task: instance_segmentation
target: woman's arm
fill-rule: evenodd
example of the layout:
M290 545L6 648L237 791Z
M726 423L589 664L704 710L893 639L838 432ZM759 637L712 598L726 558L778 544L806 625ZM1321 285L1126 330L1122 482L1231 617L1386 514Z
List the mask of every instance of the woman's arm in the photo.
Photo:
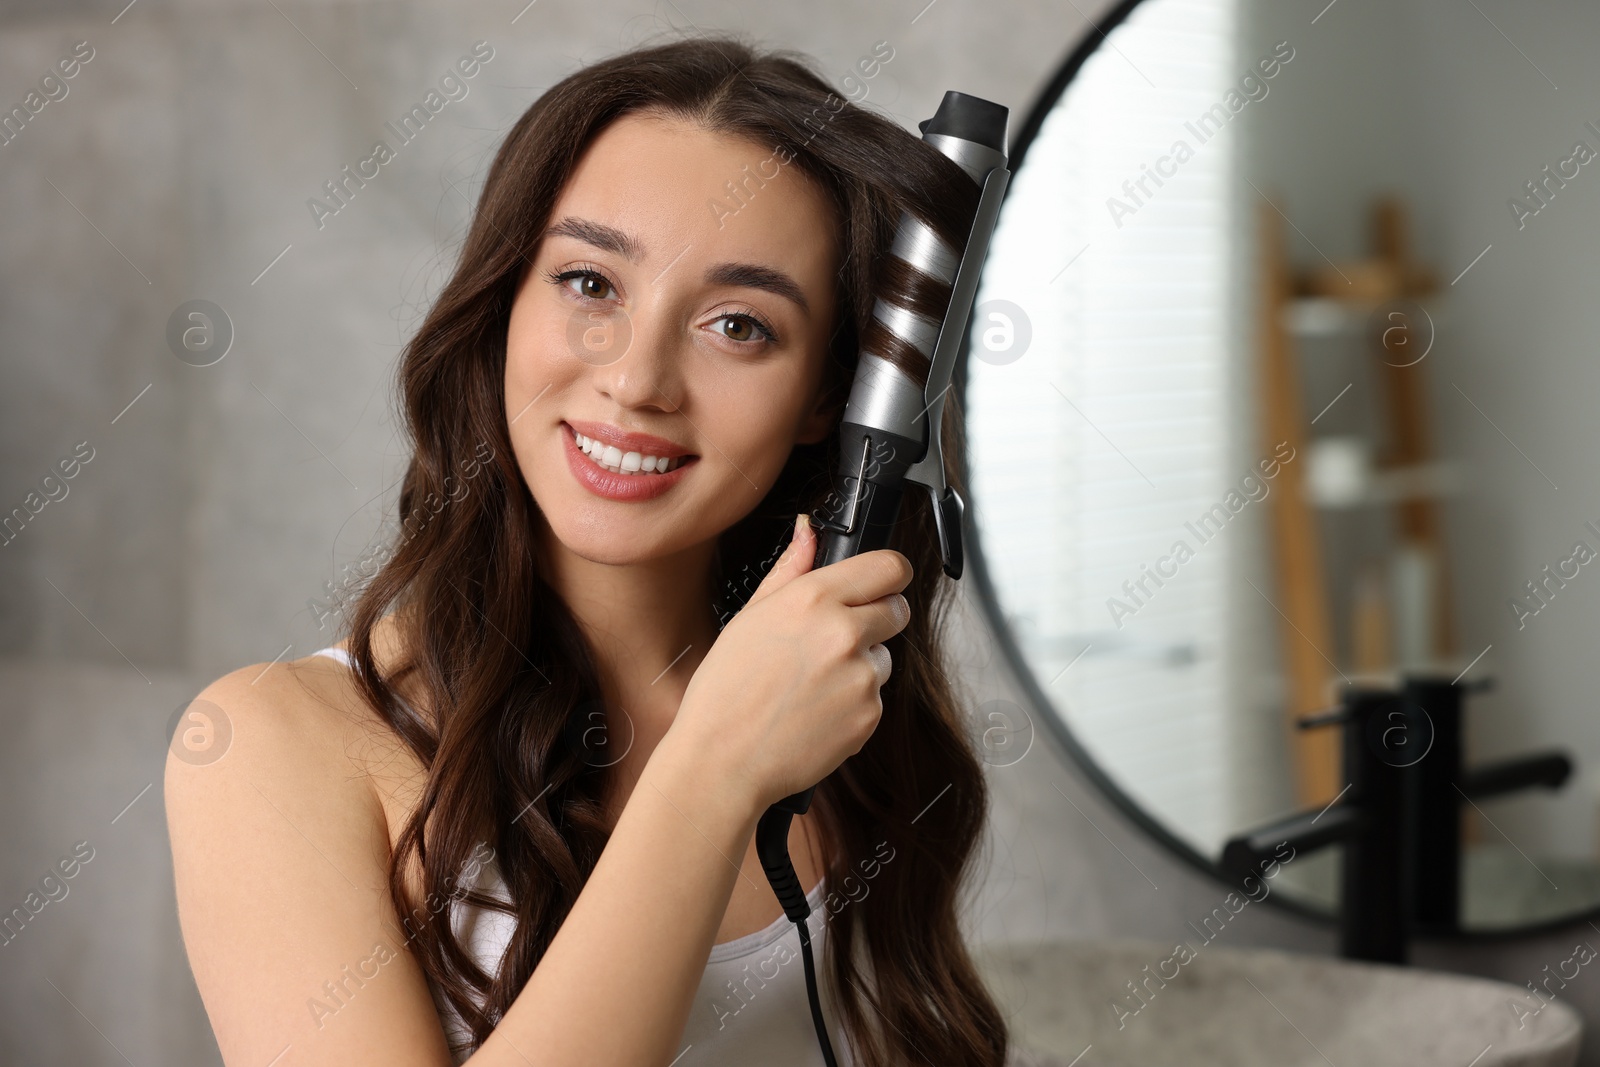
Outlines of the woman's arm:
M192 970L225 1063L232 1067L385 1064L448 1067L450 1061L443 1030L419 965L405 946L405 934L387 891L388 830L377 794L346 753L351 724L313 696L292 666L255 666L233 672L207 686L189 708L216 720L215 743L227 746L215 762L196 764L169 750L164 785L179 918Z
M597 1064L666 1067L682 1052L679 1042L712 945L762 809L729 785L732 777L715 773L707 760L678 743L670 730L649 759L589 880L531 978L482 1049L466 1062L473 1067L562 1067Z
M409 951L387 890L388 830L377 796L346 753L350 738L345 726L329 727L334 711L310 698L290 671L275 667L254 683L255 667L220 678L197 697L223 710L233 732L225 757L201 767L169 755L165 784L180 919L190 960L225 1062L231 1067L327 1064L444 1067L450 1062L441 1024L420 967ZM755 798L740 791L737 777L710 773L705 753L691 752L669 732L645 767L600 860L543 959L490 1038L468 1061L476 1067L562 1067L581 1064L666 1065L674 1059L695 990L760 814Z

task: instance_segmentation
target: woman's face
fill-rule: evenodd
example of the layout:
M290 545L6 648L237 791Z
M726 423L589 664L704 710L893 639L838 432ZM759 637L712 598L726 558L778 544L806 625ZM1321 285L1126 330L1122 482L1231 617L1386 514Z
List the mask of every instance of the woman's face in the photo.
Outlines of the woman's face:
M510 438L521 472L554 533L569 550L595 562L624 563L664 556L710 540L750 512L774 485L795 444L822 441L833 421L819 403L840 259L837 215L816 183L769 147L725 137L654 113L636 112L614 121L593 141L560 194L510 314L505 385Z

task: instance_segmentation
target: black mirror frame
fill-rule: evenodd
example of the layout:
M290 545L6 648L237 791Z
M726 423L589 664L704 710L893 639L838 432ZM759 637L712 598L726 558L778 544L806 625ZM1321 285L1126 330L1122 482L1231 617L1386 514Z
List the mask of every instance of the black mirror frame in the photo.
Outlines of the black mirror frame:
M1153 818L1101 769L1054 708L1054 702L1045 694L1016 641L1003 613L977 530L969 525L966 532L967 556L978 603L1010 669L1038 717L1046 719L1050 733L1075 766L1127 819L1194 869L1227 889L1235 886L1219 866ZM1145 0L1120 0L1099 24L1089 23L1090 30L1057 69L1012 138L1007 164L1014 177L1020 170L1029 149L1076 74L1105 39ZM1452 934L1414 938L1418 942L1493 943L1559 932L1577 923L1600 919L1599 904L1591 909L1515 927L1460 930ZM1338 913L1275 893L1268 898L1278 908L1332 930L1338 926ZM954 389L958 410L967 411L968 360L971 350L973 322L969 316L954 376ZM962 479L971 497L969 435L963 432L959 460ZM1013 179L999 208L1003 216L1006 202L1018 186Z

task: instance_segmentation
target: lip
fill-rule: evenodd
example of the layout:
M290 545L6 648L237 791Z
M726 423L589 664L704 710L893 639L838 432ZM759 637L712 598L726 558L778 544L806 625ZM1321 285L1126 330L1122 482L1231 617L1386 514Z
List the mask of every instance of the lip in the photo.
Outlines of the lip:
M566 421L565 425L575 430L586 437L597 439L608 445L615 446L622 452L637 451L644 455L651 455L671 459L691 454L688 450L669 440L644 433L625 431L605 423Z
M596 495L615 501L636 502L654 499L671 489L694 467L698 459L677 446L649 435L623 433L603 424L563 422L560 427L564 451L574 478ZM573 429L609 443L628 442L627 451L638 451L667 457L688 456L678 467L664 474L616 474L598 465L580 450L572 433ZM610 433L590 433L584 426L601 429ZM616 443L619 450L625 446L621 443ZM660 448L660 452L650 450Z

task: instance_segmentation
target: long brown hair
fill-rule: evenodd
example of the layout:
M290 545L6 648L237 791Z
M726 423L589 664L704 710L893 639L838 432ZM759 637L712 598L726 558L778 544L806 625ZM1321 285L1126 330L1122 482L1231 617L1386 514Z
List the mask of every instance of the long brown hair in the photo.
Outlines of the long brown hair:
M451 279L402 353L398 385L413 452L398 501L406 535L358 597L347 623L363 695L426 768L426 785L389 861L390 892L407 925L422 968L482 1043L521 990L569 912L607 841L604 804L611 772L591 758L580 713L604 705L596 659L568 606L541 577L534 533L538 507L514 461L505 414L503 385L510 309L553 205L584 149L610 121L649 107L767 148L784 147L837 206L845 256L838 278L839 318L829 346L828 394L843 405L901 210L913 212L956 250L964 245L978 190L952 161L890 120L835 95L802 54L760 51L735 37L701 37L640 48L582 68L550 88L516 121L492 163ZM818 787L812 803L824 836L830 901L822 971L837 993L832 1003L862 1067L923 1063L1001 1067L1009 1047L1004 1018L976 972L958 924L959 894L988 816L987 784L944 666L942 636L952 585L942 574L927 495L912 491L891 542L913 565L910 624L888 642L896 669L881 691L884 713L870 741ZM838 444L833 434L819 444L796 446L777 484L753 512L718 536L717 566L724 618L749 595L800 512L818 512L831 486ZM496 975L485 973L454 938L450 913L412 900L403 872L414 852L425 890L515 915L516 930ZM454 885L484 836L494 849L512 904ZM371 633L392 605L401 628L402 655L388 678L378 676ZM392 684L410 672L436 718L436 729L398 699ZM946 406L948 477L958 488L959 425L953 404Z

